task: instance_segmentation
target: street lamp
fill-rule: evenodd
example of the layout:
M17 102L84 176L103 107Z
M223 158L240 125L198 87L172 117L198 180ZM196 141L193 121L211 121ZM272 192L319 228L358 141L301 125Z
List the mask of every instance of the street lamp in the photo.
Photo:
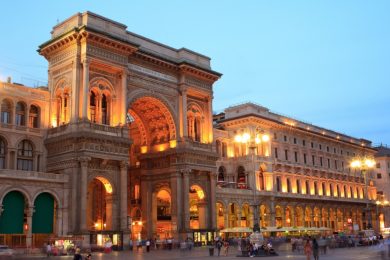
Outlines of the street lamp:
M253 228L253 232L260 232L259 206L257 199L256 175L256 173L255 151L258 145L262 143L268 143L270 139L269 135L264 133L264 131L256 128L255 131L247 132L243 132L242 134L238 134L234 137L234 141L238 143L246 144L250 150L252 163L253 173L252 177L253 181L253 217L254 221Z
M372 217L369 211L368 191L367 174L367 170L373 168L376 163L375 160L367 157L363 157L361 158L356 158L351 162L350 167L356 169L360 169L364 179L365 186L366 206L366 211L368 215L368 223L367 228L372 228L371 217L372 219Z

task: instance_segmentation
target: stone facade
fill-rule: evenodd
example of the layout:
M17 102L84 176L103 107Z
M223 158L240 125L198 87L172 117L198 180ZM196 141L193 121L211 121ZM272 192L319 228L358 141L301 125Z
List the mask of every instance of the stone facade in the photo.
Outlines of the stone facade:
M102 245L107 238L119 246L128 246L129 239L164 238L171 237L180 241L192 236L199 243L211 242L218 229L238 227L252 227L258 215L261 227L327 227L333 230L347 230L355 223L360 230L374 220L372 201L376 199L376 187L369 173L366 187L361 173L349 169L349 162L354 155L365 154L373 157L374 152L369 141L354 138L276 114L263 107L252 104L231 107L215 117L214 126L212 112L213 84L221 75L211 69L210 58L186 49L175 49L127 31L124 25L89 12L76 14L53 28L50 40L39 46L39 51L49 62L48 88L31 88L9 83L0 83L1 124L0 128L0 242L18 246L36 247L60 237L68 236L77 237L81 246ZM52 209L49 231L37 228L44 204ZM11 231L1 225L14 216L20 219L24 230ZM14 201L20 203L21 211L11 206Z
M218 167L217 209L218 228L251 227L257 213L260 217L260 225L266 232L267 228L293 227L302 229L313 227L350 232L355 224L355 228L364 229L376 224L375 209L376 190L372 171L368 173L367 188L362 173L349 167L353 157L364 154L372 158L376 154L369 141L351 137L274 113L259 105L248 103L227 108L224 113L215 116L215 127L214 134L220 159L216 162Z
M386 146L380 145L382 146L376 147L378 151L375 157L376 162L376 166L374 170L374 178L376 178L377 191L378 195L377 209L377 213L379 220L380 224L378 228L390 228L390 207L389 203L390 197L390 148Z

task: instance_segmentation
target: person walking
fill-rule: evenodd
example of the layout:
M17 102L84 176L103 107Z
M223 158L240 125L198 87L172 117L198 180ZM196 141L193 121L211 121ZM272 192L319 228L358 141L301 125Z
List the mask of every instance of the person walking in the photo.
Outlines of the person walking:
M76 248L75 254L73 260L82 260L82 257L80 253L80 248Z
M319 260L319 246L317 241L314 237L313 240L313 246L312 244L313 252L314 260Z
M306 256L306 259L309 260L311 259L312 249L312 247L310 243L309 238L306 242L305 246L304 247L304 252Z
M226 257L228 254L229 247L229 243L226 239L224 242L224 253Z
M223 245L221 240L219 239L216 244L217 249L218 253L218 256L220 256L220 252Z

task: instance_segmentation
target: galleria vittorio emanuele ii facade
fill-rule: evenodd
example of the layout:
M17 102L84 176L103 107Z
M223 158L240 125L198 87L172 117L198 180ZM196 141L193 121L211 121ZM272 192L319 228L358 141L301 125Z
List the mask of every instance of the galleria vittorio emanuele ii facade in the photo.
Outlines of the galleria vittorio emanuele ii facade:
M276 235L281 232L332 231L352 232L378 226L375 212L376 186L371 172L351 169L350 163L355 156L374 157L375 153L370 141L352 137L274 113L265 107L252 103L228 107L223 113L212 115L213 85L222 75L211 68L210 58L187 49L175 49L127 31L126 26L90 12L79 13L56 25L51 32L51 39L39 46L39 52L48 62L48 87L32 88L9 82L0 82L0 243L12 246L40 247L49 241L77 241L81 246L102 245L108 238L118 247L129 245L129 241L148 238L184 240L189 237L202 244L211 241L218 232L243 231L253 228L255 221L267 235Z

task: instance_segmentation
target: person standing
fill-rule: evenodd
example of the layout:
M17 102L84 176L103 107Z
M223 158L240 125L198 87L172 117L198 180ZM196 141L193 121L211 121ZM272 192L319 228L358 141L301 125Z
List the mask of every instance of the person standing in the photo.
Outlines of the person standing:
M313 239L313 244L312 249L313 247L313 252L314 260L319 260L319 246L317 241L314 237Z
M52 252L52 248L49 242L46 247L46 251L48 259L50 256L51 258Z
M150 242L149 238L146 242L146 251L149 252L150 252Z
M306 256L306 259L309 260L311 259L312 249L312 247L310 243L309 238L306 242L305 246L304 247L304 252Z
M218 252L218 256L220 256L220 253L222 246L223 245L221 240L219 239L216 244L216 245Z

